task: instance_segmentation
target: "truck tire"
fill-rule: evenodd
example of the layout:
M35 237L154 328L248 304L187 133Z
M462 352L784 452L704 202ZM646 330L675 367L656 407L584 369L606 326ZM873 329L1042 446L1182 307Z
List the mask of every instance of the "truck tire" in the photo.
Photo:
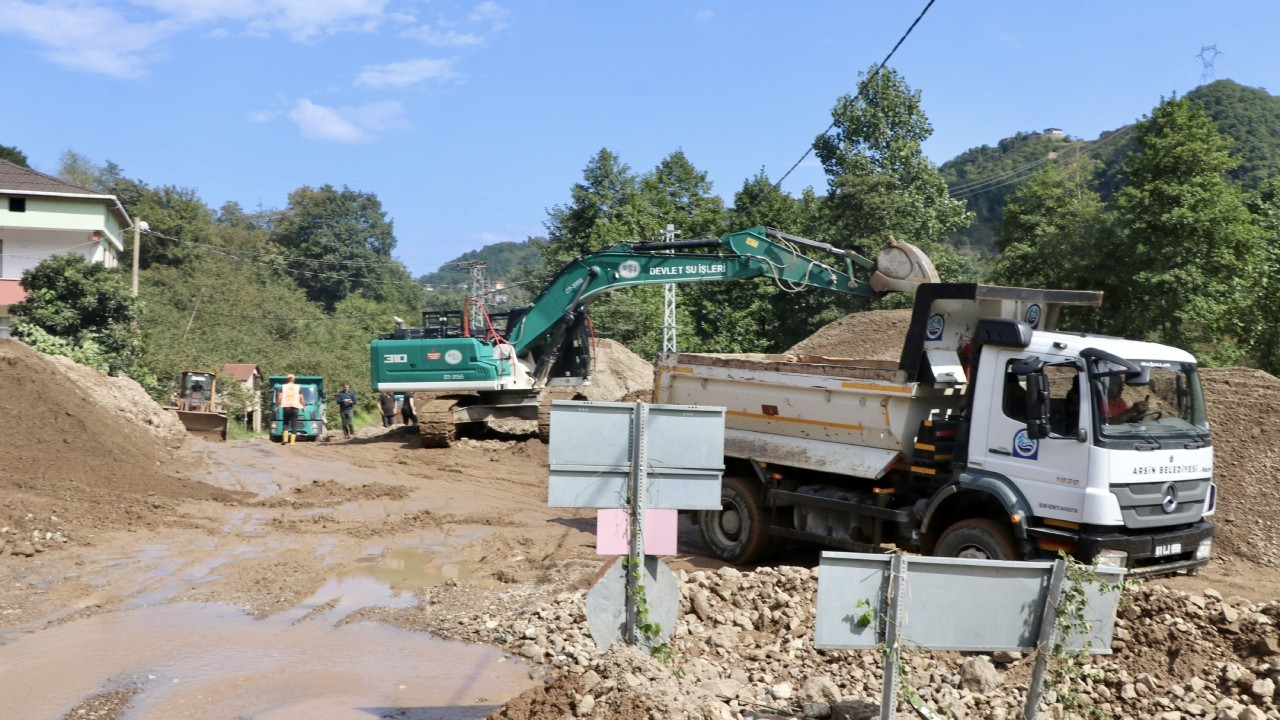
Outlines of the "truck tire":
M717 558L733 564L748 564L756 561L779 546L768 530L770 514L765 506L757 484L741 477L725 476L722 481L721 499L722 509L718 511L700 511L698 520L701 535L706 545Z
M935 547L934 554L941 557L1002 560L1019 560L1023 559L1009 530L996 521L984 518L969 518L958 522L949 527L940 537Z

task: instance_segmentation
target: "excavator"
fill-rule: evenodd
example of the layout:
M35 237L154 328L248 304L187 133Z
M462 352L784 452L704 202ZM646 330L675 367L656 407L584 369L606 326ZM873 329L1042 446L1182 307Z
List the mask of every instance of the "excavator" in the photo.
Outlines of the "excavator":
M228 421L227 413L222 408L217 392L215 373L188 370L180 372L176 380L176 389L167 408L175 413L189 433L208 440L225 440Z
M638 285L738 280L767 277L788 290L816 288L874 299L892 291L913 292L918 284L939 281L930 259L915 246L890 238L874 261L849 250L764 227L755 227L716 238L628 243L577 258L564 267L530 306L490 316L481 297L468 298L461 309L423 312L423 327L399 327L370 343L372 385L375 391L435 393L435 397L417 401L419 426L425 447L448 447L465 426L502 418L538 419L540 437L545 441L549 434L549 409L551 397L572 397L572 388L589 384L593 359L586 304L601 293ZM829 259L825 263L810 255L820 253Z

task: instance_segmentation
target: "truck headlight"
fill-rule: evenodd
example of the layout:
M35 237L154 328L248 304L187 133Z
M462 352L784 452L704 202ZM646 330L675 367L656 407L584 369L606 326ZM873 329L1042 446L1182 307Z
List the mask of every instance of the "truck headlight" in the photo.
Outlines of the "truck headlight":
M1210 558L1212 541L1211 539L1205 539L1199 543L1196 549L1194 558L1197 560L1206 560Z
M1094 564L1099 567L1125 568L1128 560L1128 552L1119 550L1108 549L1104 549L1099 551L1095 557Z

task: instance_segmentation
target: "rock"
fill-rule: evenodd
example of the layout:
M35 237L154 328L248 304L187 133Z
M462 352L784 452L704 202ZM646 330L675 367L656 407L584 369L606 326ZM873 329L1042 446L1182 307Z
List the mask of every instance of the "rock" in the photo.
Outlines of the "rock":
M992 654L992 660L997 663L1006 664L1016 662L1022 659L1023 656L1021 652L1013 651L997 651Z
M803 704L808 704L824 702L829 705L835 702L839 697L839 688L831 679L825 676L811 676L805 680L798 694L798 700ZM831 709L828 708L828 715Z
M1274 681L1269 678L1254 680L1250 687L1250 694L1254 697L1264 701L1269 701L1274 697L1276 689L1276 685Z
M984 656L966 658L961 667L961 686L968 690L985 694L995 691L1001 684L1001 676L989 659Z
M737 698L742 689L742 685L734 680L728 679L713 679L704 681L698 685L699 688L717 697L728 699L733 699Z
M1254 706L1247 706L1242 710L1241 710L1236 720L1267 720L1266 715L1262 710Z
M793 696L794 692L791 683L783 682L770 687L770 693L772 697L778 700L788 700Z
M832 708L830 704L824 701L818 701L814 702L806 703L802 706L802 712L806 718L829 718L832 714Z
M879 703L858 699L845 699L837 702L832 707L831 720L874 720L879 717Z
M593 711L595 707L595 700L594 696L587 694L578 699L574 708L574 713L576 717L582 717L590 715Z
M1221 624L1231 624L1236 622L1239 618L1239 610L1228 605L1223 605L1220 609L1217 618Z
M31 557L35 555L37 551L31 542L21 541L13 544L12 554L21 557Z
M701 590L693 594L691 601L691 605L693 612L698 618L704 622L708 622L713 616L709 595L706 591Z

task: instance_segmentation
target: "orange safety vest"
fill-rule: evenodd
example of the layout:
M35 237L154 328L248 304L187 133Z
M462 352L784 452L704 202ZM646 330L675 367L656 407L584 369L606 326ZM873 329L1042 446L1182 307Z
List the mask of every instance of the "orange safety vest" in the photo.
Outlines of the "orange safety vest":
M300 386L295 383L287 383L281 386L280 399L280 407L285 408L292 408L303 409L303 405L300 391Z

